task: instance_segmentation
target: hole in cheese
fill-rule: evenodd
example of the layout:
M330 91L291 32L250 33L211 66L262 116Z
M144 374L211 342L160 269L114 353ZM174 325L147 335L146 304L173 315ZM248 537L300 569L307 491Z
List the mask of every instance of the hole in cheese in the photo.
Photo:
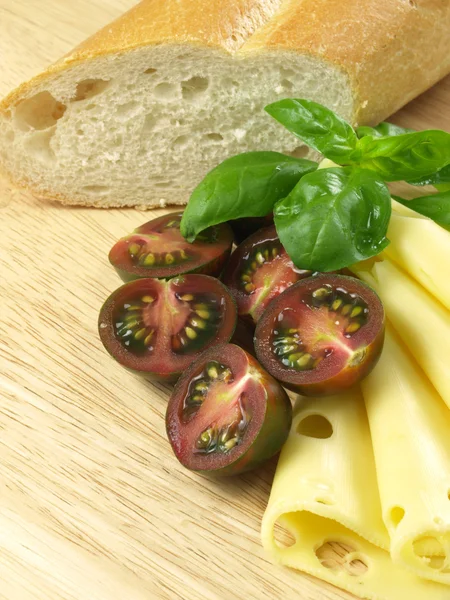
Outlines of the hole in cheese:
M447 566L446 551L443 544L437 537L431 535L429 536L421 536L415 539L413 543L413 550L415 555L424 562L427 567L437 570L441 570Z
M355 577L359 577L367 573L369 567L365 560L363 555L347 542L330 541L323 544L315 551L316 556L323 567L327 568L335 573L343 572Z
M304 436L320 439L326 439L331 437L333 433L333 428L330 422L322 415L314 414L316 415L310 415L301 420L297 427L297 433Z
M315 502L320 503L318 504L328 505L330 506L335 504L334 500L328 497L317 497L316 499L315 497Z
M405 516L405 511L402 507L398 506L394 506L390 511L390 520L394 528L398 527L398 526Z
M273 533L274 540L276 545L280 548L288 548L292 546L296 543L296 539L292 533L285 526L280 523L280 521L276 521L274 526Z

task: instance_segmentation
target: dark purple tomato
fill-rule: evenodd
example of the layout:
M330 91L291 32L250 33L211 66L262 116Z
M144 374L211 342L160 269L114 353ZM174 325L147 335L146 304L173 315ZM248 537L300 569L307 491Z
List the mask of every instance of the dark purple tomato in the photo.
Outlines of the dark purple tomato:
M229 341L234 333L237 317L234 299L224 285L218 280L205 275L189 274L168 280L140 279L123 285L108 298L100 311L99 322L99 333L106 350L123 366L136 372L147 374L160 379L175 379L207 348L216 344Z
M287 254L280 242L274 226L258 230L239 246L232 255L223 273L222 279L235 298L238 308L238 315L256 323L271 300L290 286L302 279L317 274L311 271L296 268Z
M292 407L287 394L277 381L266 372L256 360L235 344L223 344L206 350L188 369L181 377L176 385L168 405L166 417L167 434L177 459L188 469L221 475L234 475L254 468L278 452L288 436L292 419Z
M256 358L253 339L254 337L255 328L253 324L238 318L235 331L232 338L230 342L240 347L250 354L255 358Z
M271 302L257 325L254 338L257 357L263 366L286 387L302 394L315 396L338 393L363 379L375 366L383 348L385 318L383 306L377 294L367 285L352 277L326 274L303 280L291 287Z
M274 224L273 213L264 217L246 217L230 221L229 224L233 231L236 244L240 244L248 237L262 228L270 226Z
M139 227L131 234L121 239L114 245L109 254L109 260L124 281L150 277L167 279L183 274L195 272L217 276L221 273L223 267L230 254L233 241L233 234L231 228L226 224L211 227L201 233L193 244L189 243L182 237L180 230L181 212L167 214L150 221Z

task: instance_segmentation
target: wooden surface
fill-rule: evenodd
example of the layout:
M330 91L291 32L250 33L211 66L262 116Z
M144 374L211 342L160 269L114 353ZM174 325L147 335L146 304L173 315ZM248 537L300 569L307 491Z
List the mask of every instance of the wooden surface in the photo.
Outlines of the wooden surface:
M220 483L185 471L176 462L166 440L163 420L169 388L145 382L121 369L107 355L96 336L96 318L103 299L120 284L106 257L113 241L150 217L135 210L110 210L72 209L39 203L3 184L0 194L0 600L121 600L148 599L329 600L350 599L350 595L300 574L270 564L259 543L259 526L269 493L275 462L252 474ZM62 54L83 38L133 4L133 0L0 0L0 96ZM396 116L396 122L413 127L442 127L450 130L450 81L449 77Z

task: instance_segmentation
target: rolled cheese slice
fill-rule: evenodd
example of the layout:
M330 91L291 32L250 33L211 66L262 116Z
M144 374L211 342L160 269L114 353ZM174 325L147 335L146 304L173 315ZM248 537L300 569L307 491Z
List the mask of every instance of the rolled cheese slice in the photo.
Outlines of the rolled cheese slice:
M448 274L448 258L450 254L450 233L431 220L393 201L393 210L388 232L388 237L391 242L385 251L386 256L406 271L448 309L450 309L450 278Z
M391 328L387 333L384 350L376 369L361 383L369 420L381 499L383 519L391 537L391 554L393 561L410 569L422 577L450 584L450 412L424 374Z
M376 290L383 302L387 316L393 326L450 409L450 312L420 285L389 260L385 259L374 263L368 271L367 265L361 264L352 267L353 271Z
M387 531L382 521L370 435L363 400L357 389L343 395L326 398L302 400L297 406L292 429L280 457L267 509L262 521L262 539L264 547L277 562L309 573L363 598L374 600L448 600L450 591L447 586L424 580L393 563L387 550L389 543Z

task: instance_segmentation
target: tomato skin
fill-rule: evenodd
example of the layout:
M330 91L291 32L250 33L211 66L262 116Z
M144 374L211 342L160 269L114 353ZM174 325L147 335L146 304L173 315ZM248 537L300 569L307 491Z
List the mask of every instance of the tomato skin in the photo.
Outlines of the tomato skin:
M150 380L168 382L175 382L181 374L204 349L217 344L229 341L234 334L237 320L237 309L233 298L224 285L218 280L207 275L188 274L167 281L150 278L136 280L124 284L114 291L107 299L100 310L98 324L99 336L105 348L114 360L129 371L144 376ZM117 309L126 304L135 303L135 297L150 295L155 298L161 295L160 311L155 320L159 327L163 324L168 312L172 313L168 298L178 294L193 294L195 303L195 293L211 294L219 308L219 323L217 330L203 348L184 355L174 355L169 343L157 345L154 359L145 355L137 356L128 350L121 344L116 335ZM170 296L166 293L170 289Z
M191 244L182 237L178 227L183 212L174 212L151 220L137 228L130 234L122 238L114 244L109 253L109 261L123 281L127 282L142 278L154 277L160 279L168 279L184 274L195 273L209 275L216 277L220 275L230 255L233 241L233 233L230 227L226 224L217 225L206 231L204 235L208 236L211 234L215 241L196 241ZM170 253L176 260L171 264L160 263L146 266L136 262L129 253L133 244L140 243L153 234L155 236L152 247L155 253ZM176 223L169 231L164 234L165 225L172 222ZM188 259L176 261L180 256L180 252L188 255ZM160 239L156 238L159 234Z
M234 344L238 346L244 350L256 359L256 354L253 341L255 329L254 323L250 323L243 319L239 318L238 317L235 331L230 343Z
M214 277L220 277L224 267L228 260L231 253L231 248L220 256L194 269L177 273L167 276L161 276L155 277L163 279L174 277L185 274L199 274L208 275ZM126 283L140 279L149 277L149 274L140 276L129 272L128 270L122 269L113 265L115 270L122 281Z
M279 452L287 439L292 423L292 405L287 394L276 380L264 370L256 360L249 356L249 364L260 370L263 374L261 381L266 390L266 411L263 425L258 435L251 446L244 455L234 463L218 471L216 475L227 476L240 474L256 468L271 458Z
M274 222L273 213L263 217L246 217L230 221L229 224L233 231L235 243L238 245L240 244L251 235L263 228L273 225Z
M381 301L373 289L363 282L353 277L333 274L327 274L300 281L271 302L258 323L255 332L254 341L257 358L263 366L270 373L288 389L306 396L324 396L337 394L361 381L371 372L377 363L383 349L385 333L385 314ZM271 333L278 325L280 311L289 306L291 310L301 306L298 299L296 304L289 301L297 292L300 299L307 288L319 288L331 281L342 288L347 288L353 293L360 293L362 298L367 300L371 313L371 319L365 331L363 327L355 336L354 345L349 342L349 347L354 351L362 349L363 353L361 361L354 365L343 364L341 369L327 374L326 366L320 377L315 368L308 371L298 372L293 374L292 370L282 366L273 356L270 341Z
M356 369L342 371L337 375L323 382L298 384L282 382L283 386L292 391L305 396L319 397L335 395L354 386L364 379L373 369L376 365L381 355L384 346L385 330L383 329L379 335L367 348L366 353L367 359L362 366Z
M257 467L278 453L286 440L292 424L292 406L288 395L278 382L268 373L261 366L255 359L241 348L232 344L223 344L207 350L192 364L177 382L167 408L166 417L166 431L174 453L178 460L188 469L208 475L225 476L237 475ZM192 465L187 465L184 456L185 451L179 437L182 425L179 413L180 402L185 397L190 383L199 371L201 366L214 359L220 361L231 353L237 354L244 373L253 372L253 380L257 388L258 399L251 405L254 412L258 410L258 417L261 421L259 428L251 444L242 455L237 452L235 459L229 464L216 468L214 464L214 457L211 458L211 468L196 468Z

